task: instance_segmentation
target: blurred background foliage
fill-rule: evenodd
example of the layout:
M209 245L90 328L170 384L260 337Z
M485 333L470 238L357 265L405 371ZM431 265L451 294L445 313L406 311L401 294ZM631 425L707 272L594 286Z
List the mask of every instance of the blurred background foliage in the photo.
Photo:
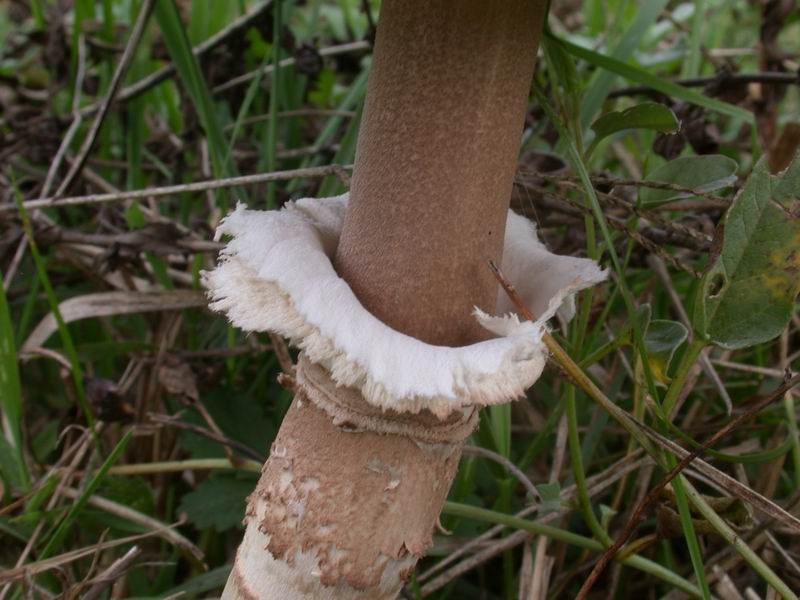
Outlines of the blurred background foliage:
M213 231L238 200L260 209L277 208L291 198L335 195L348 189L348 165L352 164L380 0L213 1L209 0L1 0L0 5L0 349L0 540L0 597L201 597L219 594L241 535L244 504L292 396L276 380L293 358L283 341L272 335L245 335L205 308L200 272L213 266L220 246ZM687 447L706 438L747 407L753 395L772 392L799 359L796 270L798 166L791 166L780 213L771 214L763 190L739 195L739 213L758 215L751 232L728 237L726 254L752 269L716 278L714 248L724 246L718 226L754 168L761 182L789 166L800 142L800 11L793 0L585 0L555 0L540 53L512 200L513 208L534 220L552 251L598 258L616 271L607 285L581 296L574 324L553 334L616 405L661 428ZM488 453L466 453L432 549L403 593L412 598L573 598L597 556L596 547L555 537L548 544L514 525L478 539L488 525L531 505L525 486L502 463L510 460L538 487L540 518L598 544L616 533L647 489L663 475L608 414L551 368L522 402L488 409L470 444ZM648 514L626 554L649 560L611 566L596 597L663 597L678 587L771 598L777 589L800 589L800 548L793 525L753 512L743 500L699 475L694 482L770 573L739 557L706 516L686 512L678 492ZM760 494L796 513L800 467L796 392L789 392L725 439L710 462ZM277 179L130 197L124 192L276 171L293 171ZM48 208L36 199L83 197L107 193L103 202L84 199ZM744 333L742 322L763 312L772 325ZM484 507L495 515L464 514L463 506ZM549 585L533 590L537 572Z

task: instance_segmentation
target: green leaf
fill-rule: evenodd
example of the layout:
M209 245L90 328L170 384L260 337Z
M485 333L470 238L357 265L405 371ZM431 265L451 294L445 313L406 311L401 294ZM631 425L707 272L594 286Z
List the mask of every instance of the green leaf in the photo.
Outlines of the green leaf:
M744 348L773 339L781 333L791 317L796 296L800 290L800 157L796 156L788 168L780 175L770 175L766 160L759 161L742 190L728 211L718 231L714 246L716 250L701 281L694 309L693 324L699 335L726 349Z
M560 510L563 506L561 498L562 489L558 481L537 484L536 488L541 497L541 502L538 513L542 516Z
M735 183L738 166L735 161L725 155L702 155L681 157L666 163L649 174L645 179L647 181L673 184L692 189L699 193L711 192L728 187ZM653 206L663 204L674 200L691 197L690 193L650 188L642 188L640 195L641 202L645 205Z
M674 113L665 105L653 102L645 102L620 111L612 111L602 116L590 126L596 135L587 153L589 155L601 140L620 131L632 129L645 129L658 131L664 133L674 133L680 129L680 124Z
M654 375L659 382L666 384L671 380L667 375L670 364L676 350L688 337L688 329L679 322L668 320L652 320L644 336L644 345L648 352L648 359Z
M180 510L186 513L189 520L197 527L201 529L212 527L220 532L241 524L245 511L245 499L253 491L255 484L255 478L240 478L222 475L215 475L202 483L193 491L183 496L180 506Z

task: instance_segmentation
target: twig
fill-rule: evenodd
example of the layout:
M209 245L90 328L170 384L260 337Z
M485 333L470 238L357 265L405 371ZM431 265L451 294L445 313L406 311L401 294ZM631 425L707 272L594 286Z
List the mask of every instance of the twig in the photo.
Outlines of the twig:
M672 191L690 196L695 196L702 197L717 201L722 201L727 205L731 204L729 200L715 196L709 192L705 192L677 184L665 182L631 179L623 179L602 175L595 175L590 177L592 183L606 184L621 187L642 187L660 190ZM577 183L580 181L578 177L570 175L559 175L534 172L524 169L518 171L524 176L528 176L534 179L540 179L548 181Z
M318 54L323 57L330 56L371 49L372 45L367 41L356 41L321 49ZM234 78L212 89L212 94L217 94L247 83L259 76L259 69ZM283 68L292 65L296 62L294 58L287 58L279 61L279 68ZM261 69L261 76L271 73L274 69L274 65L270 64Z
M124 519L153 531L158 536L181 549L198 564L203 566L204 555L200 548L178 532L161 522L133 509L97 495L93 495L88 498L87 504L116 516ZM81 495L81 491L73 488L66 488L62 491L67 498L76 499Z
M192 470L203 470L226 469L249 471L259 473L263 464L263 458L258 461L246 460L238 465L234 465L226 458L212 458L208 459L189 459L176 461L154 462L113 466L108 471L108 475L116 475L131 476L160 474L170 472L180 472Z
M598 198L603 204L624 210L667 229L672 230L691 238L703 244L703 249L708 249L713 237L673 219L668 219L654 212L638 207L632 203L607 193L596 192ZM570 181L562 181L561 184L582 193L584 188L581 184ZM540 193L552 193L547 190L535 185L526 184L528 188ZM650 183L632 180L630 184ZM605 181L598 178L597 182Z
M550 334L545 331L542 339L556 362L590 398L610 414L650 455L658 460L659 454L654 447L654 444L681 459L686 458L690 453L681 446L653 429L630 414L610 400L570 357ZM778 518L795 532L800 532L800 520L767 498L701 459L697 458L694 467L704 475L729 493L745 500L755 508L769 516ZM502 274L491 260L489 266L523 318L531 320L533 316L514 287Z
M23 235L18 244L8 269L5 274L3 284L5 290L7 293L10 289L13 279L25 253L27 246L27 239Z
M532 497L541 501L541 497L535 486L523 471L516 466L513 462L499 454L485 448L474 446L465 446L463 449L463 454L472 455L491 460L501 465L521 483Z
M580 388L618 419L620 423L637 441L640 445L651 453L654 451L652 444L631 416L611 401L605 395L572 359L549 332L545 330L542 337L543 342L557 363ZM488 260L488 266L523 318L530 321L536 321L535 316L527 307L514 286L507 280L493 260Z
M86 52L85 41L83 34L79 35L78 56L78 68L75 80L73 95L73 119L48 170L41 192L42 196L49 196L53 184L63 161L65 155L69 148L83 121L83 118L79 111L79 105L85 70L85 56Z
M260 4L256 6L249 12L236 19L227 26L191 50L194 56L199 58L219 45L229 37L246 28L272 5L272 0L266 0ZM127 87L122 89L116 98L116 102L123 102L139 96L155 86L173 76L176 72L176 66L171 63L159 70ZM96 103L82 109L80 114L84 117L90 116L100 110L102 104Z
M141 534L137 534L109 541L103 541L86 548L71 551L19 567L4 570L0 572L0 583L5 584L24 579L27 576L39 574L58 567L92 555L99 551L110 549L122 545L158 536L161 530L152 530ZM175 528L178 524L166 527Z
M212 431L199 426L181 421L172 416L153 413L147 413L148 418L153 422L185 430L201 435L230 448L235 448L254 460L263 462L266 458L248 446L230 438L219 432ZM228 459L235 467L237 464L229 454Z
M424 597L445 586L448 582L496 556L505 550L512 548L536 536L526 531L517 531L499 541L494 545L475 553L423 585L422 591ZM604 471L588 479L590 496L595 496L615 483L624 476L652 462L648 457L639 458L637 452L622 459ZM453 561L506 529L505 525L496 525L483 534L472 540L438 563L427 572L422 574L417 580L421 581L430 578L434 573ZM537 522L544 524L553 522L569 513L571 508L565 508L544 515ZM563 502L569 502L576 496L576 485L563 489L561 497ZM528 507L514 515L522 518L533 511L535 507Z
M667 239L658 239L665 236L663 231L661 236L655 236L656 230L649 228L643 228L639 231L635 231L629 228L625 220L615 216L606 214L606 220L611 227L629 237L640 246L649 252L662 258L677 269L688 273L696 278L700 278L700 273L680 259L668 252L659 245L658 241L674 243L678 241L669 239L669 233L666 234ZM550 199L555 205L551 208L576 216L581 214L586 215L593 215L591 209L574 199L557 195L541 188L535 191L541 194L544 200ZM691 246L696 249L697 243L691 241Z
M104 203L121 201L163 197L185 193L203 192L209 190L221 189L298 178L318 178L337 174L352 166L334 165L327 166L313 167L220 179L168 186L101 194L61 198L54 200L50 198L37 198L23 202L23 207L27 210L44 207L54 207ZM13 202L0 205L0 212L9 212L18 210Z
M637 506L621 533L610 547L603 554L582 586L575 600L585 600L590 590L605 568L629 538L644 516L645 511L657 500L662 490L692 462L718 441L742 424L757 415L760 411L800 383L800 373L788 380L776 390L755 403L751 408L733 419L699 447L694 449L669 471L659 484L652 488L642 501Z
M800 85L800 74L794 73L773 72L753 73L723 73L714 76L691 78L673 81L675 83L684 87L703 87L709 84L736 84L745 85L751 83L759 83L773 85ZM660 93L647 86L634 86L615 90L609 93L609 98L632 95Z
M145 0L141 7L127 44L116 70L109 85L109 89L85 138L77 157L55 194L56 197L63 195L74 182L84 165L115 96L137 49L148 20L155 0Z
M132 565L141 554L142 550L137 546L133 546L120 558L112 563L108 568L93 579L94 584L83 597L83 600L97 600L105 589L106 589L129 570Z

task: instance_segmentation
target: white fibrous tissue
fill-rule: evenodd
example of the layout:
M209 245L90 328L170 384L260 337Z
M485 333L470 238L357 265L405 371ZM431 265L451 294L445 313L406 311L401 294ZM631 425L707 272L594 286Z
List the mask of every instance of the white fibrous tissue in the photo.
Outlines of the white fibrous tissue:
M418 412L426 408L441 417L469 406L498 404L518 398L539 378L547 358L542 338L548 320L557 315L564 321L574 316L573 294L605 279L607 273L591 260L551 254L538 239L534 223L509 210L501 268L531 310L540 317L536 322L520 321L511 302L498 284L498 313L504 316L491 316L475 308L475 318L498 337L463 347L447 347L425 343L385 325L364 308L347 283L336 272L332 263L343 224L348 194L339 197L295 200L279 211L253 211L240 204L219 226L216 237L231 236L215 269L204 274L213 310L224 312L235 326L248 331L272 331L287 338L304 352L310 361L325 367L338 385L357 388L371 405L403 412Z

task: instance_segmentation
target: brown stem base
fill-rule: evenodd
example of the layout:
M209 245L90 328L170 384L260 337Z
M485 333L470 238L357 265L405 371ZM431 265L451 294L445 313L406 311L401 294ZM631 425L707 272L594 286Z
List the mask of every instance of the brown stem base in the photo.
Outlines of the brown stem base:
M394 598L419 559L430 545L432 531L458 466L462 445L477 423L473 414L440 421L431 415L387 415L376 409L365 408L359 392L337 386L322 368L301 359L298 369L298 390L273 445L256 490L249 498L246 519L247 528L224 598L241 599L279 598L283 600L333 598Z

